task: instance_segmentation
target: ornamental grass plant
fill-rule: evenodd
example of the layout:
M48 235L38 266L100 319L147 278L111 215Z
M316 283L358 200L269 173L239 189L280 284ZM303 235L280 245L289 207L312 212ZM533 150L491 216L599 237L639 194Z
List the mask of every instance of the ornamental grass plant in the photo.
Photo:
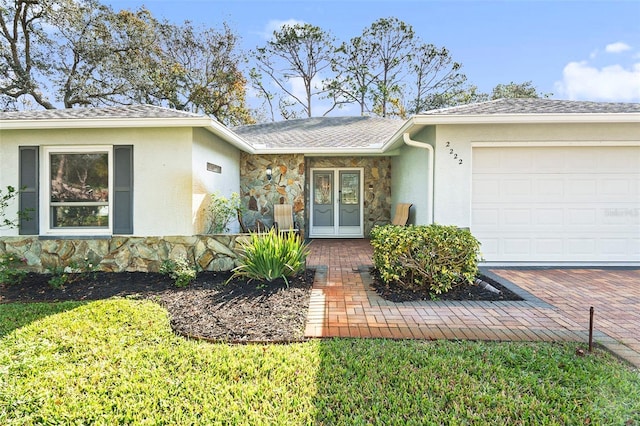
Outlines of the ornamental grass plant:
M258 280L270 283L276 279L282 278L288 286L288 278L292 277L303 271L306 265L306 259L309 253L308 245L294 232L279 233L273 229L265 233L252 233L249 242L243 245L242 254L240 258L240 265L233 270L234 274L230 279L237 277L245 277L251 280Z

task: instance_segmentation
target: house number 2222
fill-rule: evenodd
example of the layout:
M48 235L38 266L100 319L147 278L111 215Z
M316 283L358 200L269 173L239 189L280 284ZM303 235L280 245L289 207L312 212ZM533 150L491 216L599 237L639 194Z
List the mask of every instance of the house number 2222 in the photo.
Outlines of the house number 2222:
M453 156L453 159L457 161L458 165L464 164L462 158L459 158L459 155L455 152L453 148L450 148L450 143L448 140L446 143L446 147L449 148L449 154Z

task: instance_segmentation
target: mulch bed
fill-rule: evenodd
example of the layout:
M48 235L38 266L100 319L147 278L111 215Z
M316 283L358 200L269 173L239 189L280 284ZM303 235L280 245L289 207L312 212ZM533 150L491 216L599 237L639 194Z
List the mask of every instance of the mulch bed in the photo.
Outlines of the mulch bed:
M158 302L168 310L172 327L178 334L215 341L236 342L287 342L304 340L304 329L315 270L307 269L304 274L290 280L288 288L282 279L263 286L260 282L235 279L225 285L230 276L230 272L200 272L195 281L185 288L176 288L172 280L163 274L134 272L114 273L97 272L74 276L63 288L53 288L48 282L52 275L29 273L20 284L0 284L0 303L21 302L88 301L117 297L130 297L148 299ZM384 285L372 270L373 286L383 298L396 302L423 300L486 300L497 301L522 299L497 283L483 278L501 291L499 295L475 286L460 286L448 293L433 296L427 292L406 290L395 284Z
M211 340L234 342L262 342L303 340L304 328L314 274L313 269L289 281L289 288L281 278L260 288L260 282L237 279L225 284L230 276L228 272L203 272L186 288L176 288L170 278L158 273L90 273L77 277L60 289L53 288L47 283L52 275L40 274L28 274L22 283L14 285L0 285L0 303L19 302L87 301L118 297L130 297L150 299L158 302L168 310L172 328L179 334Z
M422 289L410 289L397 282L392 282L388 284L383 282L376 270L373 267L370 271L373 282L371 286L375 289L376 293L386 300L398 303L403 302L420 301L522 301L523 298L514 293L499 283L485 276L481 275L478 277L499 291L499 293L493 292L477 285L462 284L455 287L447 293L437 294L433 294L426 290Z

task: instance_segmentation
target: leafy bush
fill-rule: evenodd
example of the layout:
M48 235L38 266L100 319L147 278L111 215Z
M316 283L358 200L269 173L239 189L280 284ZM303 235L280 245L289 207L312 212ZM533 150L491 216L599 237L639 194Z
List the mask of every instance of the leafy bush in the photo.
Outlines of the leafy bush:
M20 257L13 253L3 253L0 257L0 284L17 284L21 282L28 271L20 268L26 263L26 259Z
M78 281L83 278L89 273L95 272L97 268L96 263L91 260L87 257L80 263L74 261L70 262L66 265L58 266L51 266L47 268L51 276L48 281L48 283L51 287L59 289L64 287L64 285Z
M16 200L19 195L20 191L11 186L7 186L5 190L0 189L0 229L5 228L13 228L17 227L20 219L24 219L26 220L30 219L29 213L32 209L27 209L23 211L18 211L16 219L10 219L6 217L6 209Z
M265 233L251 233L250 241L243 246L243 253L240 258L241 265L233 270L234 274L231 279L238 276L243 276L248 278L270 282L278 278L283 278L288 287L288 277L292 277L304 270L309 252L309 248L295 232L280 234L272 229Z
M210 234L223 233L228 231L228 225L232 218L242 212L241 199L237 192L233 192L229 198L222 196L216 192L217 193L211 194L211 200L208 209L209 226L207 232Z
M183 257L175 259L168 259L163 262L160 269L160 272L167 275L174 280L174 284L178 287L186 287L197 277L197 271L187 259Z
M480 244L469 231L452 226L434 225L424 226L396 226L390 225L375 227L371 233L371 243L374 249L373 262L385 283L396 281L408 287L420 287L437 294L449 291L455 286L464 283L473 283L478 269L479 252Z

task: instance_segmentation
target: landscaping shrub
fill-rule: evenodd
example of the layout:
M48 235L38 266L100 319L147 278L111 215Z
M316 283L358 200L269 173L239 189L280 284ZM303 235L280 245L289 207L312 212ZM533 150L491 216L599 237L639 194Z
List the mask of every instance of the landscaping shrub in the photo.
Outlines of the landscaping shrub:
M288 277L292 277L304 270L309 252L309 248L296 233L292 232L281 234L272 229L265 233L251 233L250 241L243 245L243 253L240 258L240 266L234 269L232 278L239 276L270 282L278 278L283 278L288 287Z
M95 262L86 257L81 263L72 261L65 265L53 265L48 267L47 270L51 276L48 281L49 285L53 288L61 289L67 284L73 283L85 278L87 274L95 272L97 269L97 262Z
M0 284L17 284L22 281L27 273L27 271L21 268L26 264L26 259L23 258L13 253L3 253L0 257Z
M241 198L237 192L233 192L229 199L223 196L216 192L217 193L211 194L211 199L208 210L209 227L208 225L207 233L212 234L217 234L227 232L229 229L229 223L233 217L237 216L242 210Z
M197 271L187 259L183 257L175 259L168 259L164 260L160 268L160 273L166 274L173 280L176 287L186 287L197 277Z
M479 253L480 244L469 231L455 227L434 224L426 226L396 226L390 225L374 227L371 233L371 243L374 249L373 262L383 280L388 283L395 281L405 286L424 288L433 293L438 294L451 290L454 286L465 283L473 284L478 268Z

